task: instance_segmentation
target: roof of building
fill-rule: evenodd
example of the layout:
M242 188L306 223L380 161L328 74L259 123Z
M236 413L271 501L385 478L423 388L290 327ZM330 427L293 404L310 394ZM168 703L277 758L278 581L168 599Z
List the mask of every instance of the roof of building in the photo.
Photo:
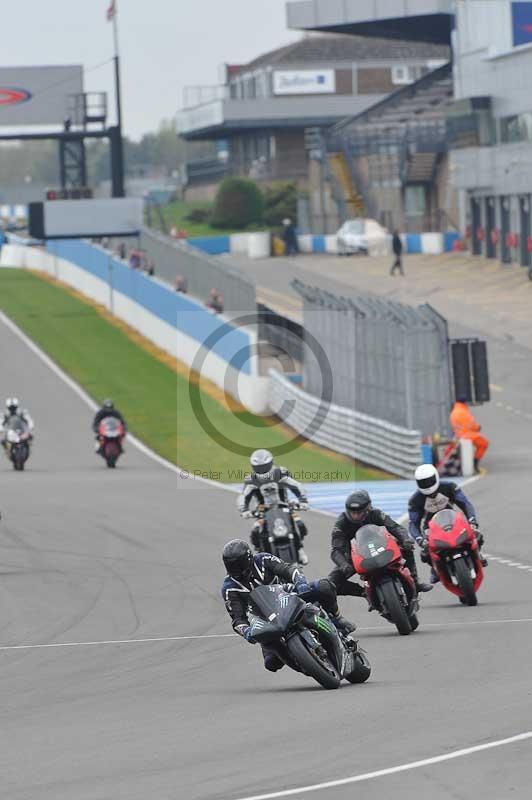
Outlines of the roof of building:
M418 59L450 59L450 49L445 45L437 45L421 42L413 42L380 38L370 38L361 36L324 34L307 36L296 42L261 55L249 63L241 67L242 72L262 66L276 66L305 63L338 62L345 61L349 62L366 61Z

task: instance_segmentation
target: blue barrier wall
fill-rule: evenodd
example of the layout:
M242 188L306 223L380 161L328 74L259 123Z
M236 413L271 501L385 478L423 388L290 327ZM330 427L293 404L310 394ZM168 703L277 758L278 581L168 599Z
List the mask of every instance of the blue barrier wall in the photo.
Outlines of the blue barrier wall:
M227 234L226 236L198 237L188 238L188 244L210 255L216 255L230 252L230 238Z
M239 371L251 376L251 341L249 333L239 328L235 328L228 322L213 314L202 305L154 280L137 270L133 270L124 262L111 256L101 249L79 240L58 240L47 243L48 251L63 259L76 265L104 282L114 290L137 304L181 333L200 343L205 342L210 335L218 340L208 348L228 364L238 363Z

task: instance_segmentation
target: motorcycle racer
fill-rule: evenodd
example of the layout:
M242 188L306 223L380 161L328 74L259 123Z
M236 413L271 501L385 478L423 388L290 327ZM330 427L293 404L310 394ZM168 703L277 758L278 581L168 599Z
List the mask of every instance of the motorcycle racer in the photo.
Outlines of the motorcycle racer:
M334 586L327 578L311 582L296 568L267 553L253 554L250 545L243 540L236 539L228 542L223 548L222 559L227 571L221 590L226 609L231 618L233 629L249 643L254 644L249 618L249 595L256 586L278 583L293 584L295 592L309 602L315 601L320 603L329 615L336 628L346 635L354 630L356 626L340 615ZM261 644L265 668L275 673L285 665L274 651Z

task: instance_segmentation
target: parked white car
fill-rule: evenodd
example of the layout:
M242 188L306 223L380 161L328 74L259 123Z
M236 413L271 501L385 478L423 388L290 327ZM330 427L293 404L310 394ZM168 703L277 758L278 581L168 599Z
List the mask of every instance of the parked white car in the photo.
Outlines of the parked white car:
M373 250L378 249L385 248L389 237L388 232L376 220L361 218L357 218L346 221L337 232L337 246L339 255L347 255L355 253L362 253L367 254Z

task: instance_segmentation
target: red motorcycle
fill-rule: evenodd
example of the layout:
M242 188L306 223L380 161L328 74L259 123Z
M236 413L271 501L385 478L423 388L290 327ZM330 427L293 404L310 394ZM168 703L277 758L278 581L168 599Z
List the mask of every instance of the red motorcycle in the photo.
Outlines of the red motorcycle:
M477 605L477 592L483 580L484 574L476 535L468 521L461 513L451 509L446 509L439 512L430 520L428 528L428 549L432 565L440 580L447 590L458 596L462 603L471 606Z
M99 443L100 445L99 452L105 460L109 468L114 468L119 457L123 453L122 442L125 436L125 428L123 424L119 419L112 417L106 417L99 423L98 432Z
M364 579L367 598L371 609L376 609L386 619L396 626L400 635L407 635L416 630L419 624L417 614L419 603L414 581L410 572L406 566L398 543L385 527L373 525L365 525L358 530L351 546L352 563L356 573Z

